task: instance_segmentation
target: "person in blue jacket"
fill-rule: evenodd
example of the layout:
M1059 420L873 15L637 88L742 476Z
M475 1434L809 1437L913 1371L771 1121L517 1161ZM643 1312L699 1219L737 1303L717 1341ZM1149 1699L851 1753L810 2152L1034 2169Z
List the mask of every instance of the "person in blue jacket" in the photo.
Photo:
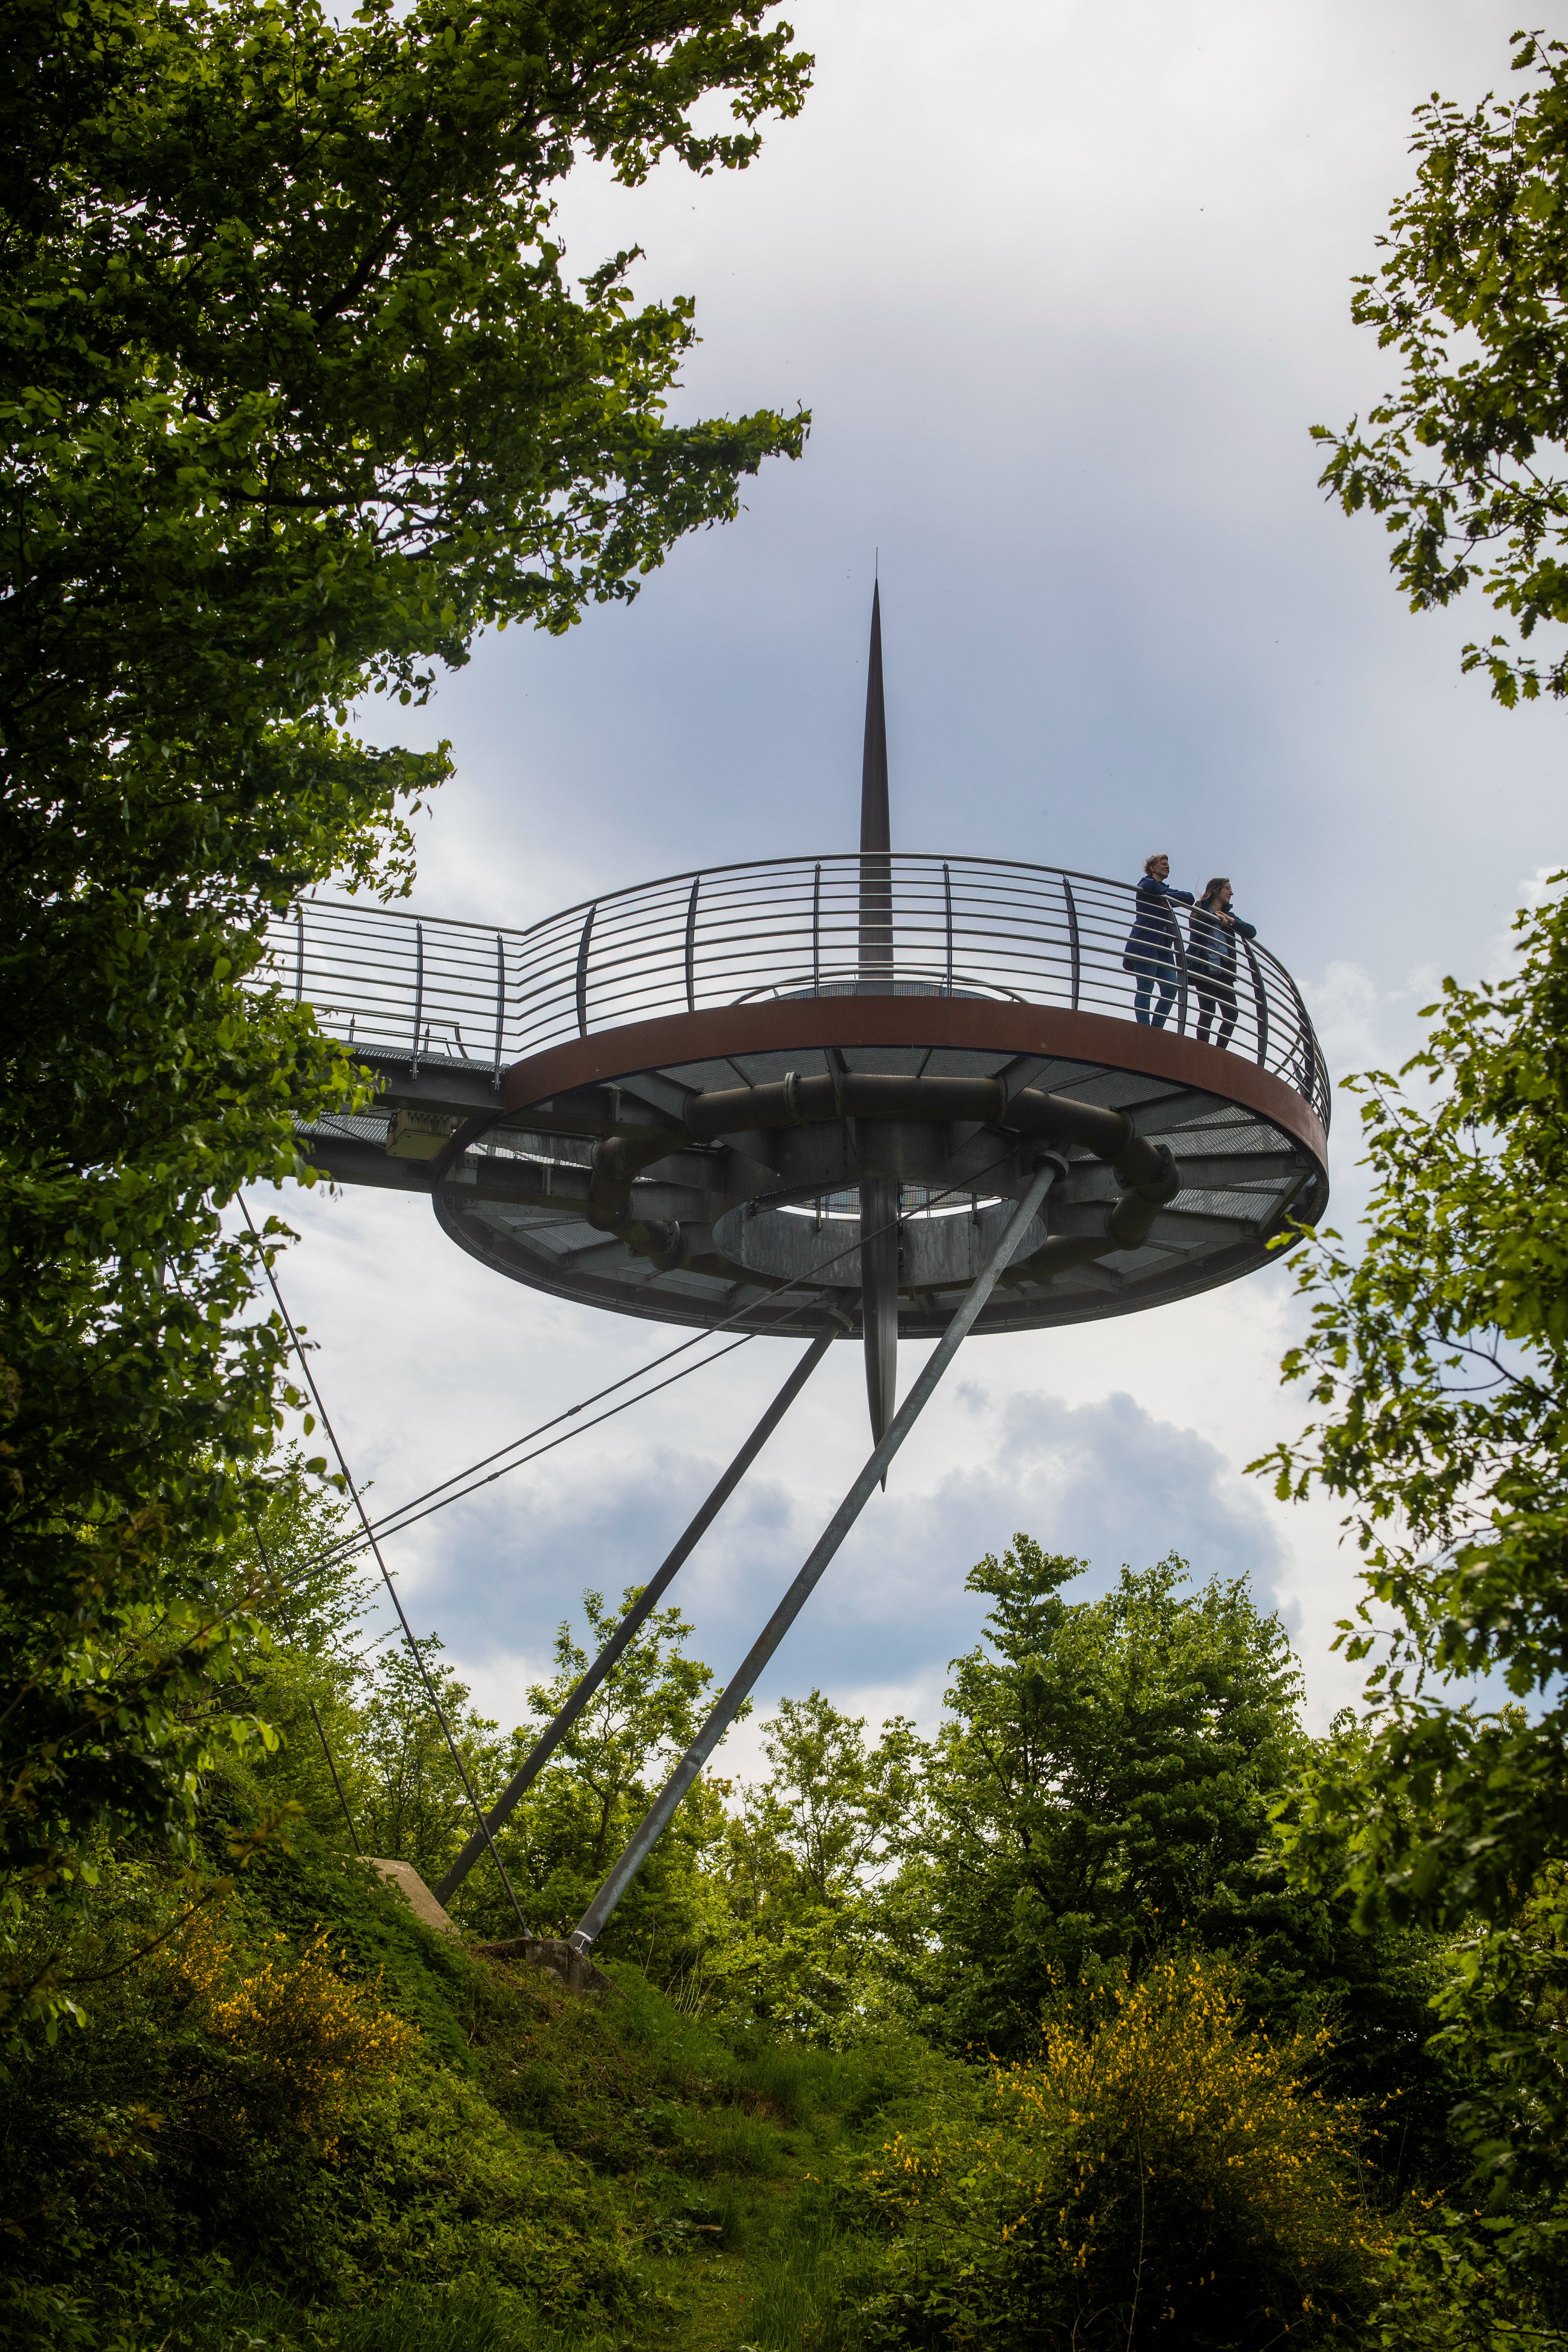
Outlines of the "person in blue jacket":
M1236 984L1237 939L1250 940L1257 936L1256 927L1243 920L1232 908L1232 885L1227 877L1212 877L1198 899L1189 921L1188 971L1197 996L1199 1009L1195 1033L1199 1042L1209 1042L1211 1024L1217 1011L1219 1021L1214 1042L1221 1050L1227 1047L1237 1019L1237 1001Z
M1179 988L1175 902L1191 907L1194 895L1170 886L1170 858L1161 852L1145 859L1143 877L1137 885L1135 919L1124 949L1123 968L1138 976L1133 1003L1138 1024L1163 1028ZM1159 992L1157 1006L1151 1014L1151 1002L1157 983Z

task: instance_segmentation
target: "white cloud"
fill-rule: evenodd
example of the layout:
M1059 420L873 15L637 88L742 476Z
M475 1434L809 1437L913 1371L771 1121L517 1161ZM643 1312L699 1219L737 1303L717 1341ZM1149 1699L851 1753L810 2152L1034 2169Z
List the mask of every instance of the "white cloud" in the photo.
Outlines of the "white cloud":
M1304 977L1299 982L1330 1068L1336 1076L1368 1067L1380 1057L1383 998L1372 973L1363 966L1346 960L1335 960L1316 981Z

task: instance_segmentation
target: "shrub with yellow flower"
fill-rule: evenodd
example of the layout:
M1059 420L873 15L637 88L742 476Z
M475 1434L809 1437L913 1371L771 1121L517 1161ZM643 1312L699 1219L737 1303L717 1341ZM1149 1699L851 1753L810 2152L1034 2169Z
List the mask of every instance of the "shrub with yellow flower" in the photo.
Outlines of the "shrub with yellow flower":
M1064 2352L1162 2346L1247 2347L1312 2341L1354 2315L1370 2296L1390 2233L1369 2202L1358 2110L1323 2098L1311 2085L1326 2036L1274 2042L1247 2027L1235 1970L1212 1956L1169 1958L1088 2003L1062 1999L1027 2060L989 2071L968 2109L890 2142L859 2180L859 2193L890 2227L895 2284L866 2313L884 2338L958 2347L1061 2346Z
M398 2069L418 2042L418 2032L381 2003L374 1984L355 1983L338 1972L329 1936L320 1932L299 1951L281 1935L274 1935L258 1954L248 1954L224 1934L222 1919L197 1913L171 1944L165 1967L171 1989L201 2029L224 2046L235 2060L234 2119L264 2137L290 2133L328 2139L358 2095Z

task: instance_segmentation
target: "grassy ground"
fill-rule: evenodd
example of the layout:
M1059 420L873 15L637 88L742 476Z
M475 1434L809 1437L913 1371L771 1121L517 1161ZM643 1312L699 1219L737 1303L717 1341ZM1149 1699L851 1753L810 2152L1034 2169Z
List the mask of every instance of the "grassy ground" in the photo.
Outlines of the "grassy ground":
M581 2157L615 2187L619 2211L636 2244L637 2303L575 2346L679 2347L684 2351L835 2352L853 2336L853 2285L866 2269L866 2250L837 2238L826 2179L841 2150L880 2139L916 2102L929 2059L910 2048L880 2046L840 2055L722 2037L676 2010L626 1967L614 1969L618 1997L596 2008L525 1980L517 1990L538 2007L516 2042L509 2035L489 2053L496 2074L519 2065L510 2100L521 2124L545 2125L554 2144ZM448 2316L450 2352L565 2352L566 2334L520 2317L468 2313ZM370 2322L356 2318L332 2343L343 2352L395 2344L394 2304ZM410 2344L429 2345L427 2299L406 2299Z
M723 2037L678 2011L629 1968L616 1968L616 1998L583 2003L527 1973L513 1977L474 2047L489 2092L526 2145L542 2141L582 2158L606 2189L631 2251L631 2292L618 2309L565 2315L531 2309L524 2296L453 2282L434 2287L403 2280L353 2307L300 2303L259 2284L218 2296L181 2332L194 2352L837 2352L855 2342L855 2287L868 2272L868 2250L837 2232L826 2178L843 2150L879 2142L916 2104L931 2059L914 2049L885 2045L840 2055Z
M327 2151L223 2128L213 2104L239 2105L233 2065L131 1978L115 2008L16 2080L0 2134L0 2221L19 2257L11 2302L0 2279L0 2344L129 2352L848 2352L873 2250L837 2234L827 2179L847 2150L879 2145L920 2108L946 2063L913 2043L881 2042L839 2055L719 2032L665 2000L633 1967L611 1964L615 1995L581 2000L539 1972L474 1958L420 1927L398 1898L339 1857L308 1852L257 1878L246 1898L256 1934L303 1942L324 1920L349 1969L420 2031L418 2065L381 2098L380 2121L343 2130Z
M494 2096L616 2185L618 2208L637 2248L638 2305L604 2329L605 2346L679 2346L692 2352L732 2352L753 2344L767 2352L833 2352L852 2335L854 2283L866 2268L866 2250L837 2238L826 2179L842 2150L879 2142L914 2107L935 2061L911 2046L879 2044L840 2055L721 2034L676 2010L628 1967L613 1969L617 1996L595 2007L525 1979L517 1992L538 2005L517 2044L508 2037L490 2052ZM479 2345L553 2347L553 2336L522 2331L473 2338ZM503 2076L510 2047L526 2051L510 2095ZM451 2352L467 2352L470 2338L454 2334Z

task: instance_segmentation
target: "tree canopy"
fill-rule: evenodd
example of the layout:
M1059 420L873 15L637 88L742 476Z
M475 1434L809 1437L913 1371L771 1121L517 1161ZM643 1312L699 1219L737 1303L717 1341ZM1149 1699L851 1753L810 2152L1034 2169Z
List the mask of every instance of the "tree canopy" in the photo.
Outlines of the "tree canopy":
M1063 1591L1085 1566L1018 1534L1005 1555L982 1559L968 1582L991 1601L984 1645L955 1662L943 1727L925 1758L917 1800L896 1845L901 1867L884 1893L881 1925L924 2028L950 2042L1013 2053L1030 2048L1043 2011L1064 1992L1089 1995L1173 1950L1197 1947L1243 1955L1251 2012L1287 2035L1331 2014L1354 2087L1399 2088L1424 2134L1433 2129L1431 2070L1421 2055L1428 1987L1419 1946L1394 1932L1355 1933L1347 1904L1289 1888L1270 1832L1270 1811L1313 1751L1300 1724L1300 1674L1279 1618L1260 1608L1242 1581L1184 1589L1188 1571L1177 1556L1121 1578L1104 1596L1073 1602Z
M1565 1563L1568 1532L1568 904L1556 896L1518 919L1520 959L1508 979L1468 988L1448 979L1422 1048L1399 1076L1375 1071L1356 1081L1373 1187L1359 1259L1331 1231L1302 1259L1298 1281L1313 1307L1310 1335L1285 1359L1287 1378L1306 1381L1321 1417L1270 1457L1281 1496L1321 1488L1342 1500L1366 1565L1368 1597L1346 1638L1352 1656L1371 1656L1372 1746L1321 1770L1298 1837L1303 1862L1323 1838L1323 1867L1336 1868L1345 1831L1363 1913L1389 1902L1400 1915L1455 1927L1471 1915L1506 1920L1568 1835ZM1414 1074L1428 1082L1425 1102L1404 1083Z
M590 0L371 1L344 23L309 0L20 0L0 18L0 874L8 916L0 976L0 1328L7 1573L0 1616L0 1851L9 1891L67 1888L98 1828L186 1824L205 1746L186 1738L190 1697L217 1675L237 1593L215 1614L203 1580L267 1506L284 1337L252 1311L255 1255L220 1219L240 1184L308 1174L293 1147L295 1119L352 1104L363 1080L260 968L266 914L325 879L395 891L410 875L408 813L447 773L448 755L366 742L349 713L376 696L416 700L488 625L566 629L591 602L628 598L683 532L734 514L741 477L803 446L805 415L671 423L667 405L695 331L689 301L635 302L623 252L572 278L552 219L554 189L585 161L634 185L665 157L700 173L749 163L763 118L799 108L810 64L760 0L621 8Z
M1562 1866L1568 1834L1565 1563L1568 1559L1568 1287L1562 1225L1568 1202L1568 910L1560 873L1517 919L1517 957L1500 982L1444 982L1421 1048L1397 1074L1376 1069L1355 1080L1373 1185L1360 1255L1329 1231L1298 1262L1312 1327L1283 1370L1307 1384L1318 1418L1261 1462L1283 1497L1320 1488L1340 1501L1364 1562L1365 1598L1341 1637L1351 1657L1372 1660L1364 1718L1310 1758L1299 1793L1279 1810L1296 1883L1349 1892L1365 1926L1390 1916L1462 1937L1462 1963L1442 1991L1443 2044L1471 2074L1454 2122L1496 2195L1522 2199L1496 2228L1509 2262L1553 2262L1567 2105L1560 2049L1568 1935ZM1418 612L1478 588L1518 629L1465 647L1464 667L1485 670L1500 703L1568 694L1568 654L1533 646L1540 625L1568 618L1568 45L1523 31L1513 36L1513 70L1531 77L1521 97L1462 109L1436 95L1416 113L1417 185L1394 205L1383 270L1359 281L1352 313L1404 361L1402 386L1337 436L1322 479L1350 513L1365 505L1386 518L1394 574ZM1441 2263L1468 2294L1488 2266L1452 2216ZM1418 2283L1398 2314L1405 2328L1428 2290Z
M1542 623L1568 623L1568 45L1523 32L1513 36L1513 71L1535 77L1523 96L1462 108L1436 94L1415 112L1416 185L1394 205L1382 269L1357 279L1352 315L1401 357L1401 384L1341 432L1312 428L1331 452L1321 480L1350 514L1366 507L1386 519L1394 575L1415 612L1447 605L1473 585L1517 625L1519 643L1499 634L1464 647L1463 667L1484 670L1500 702L1568 694L1568 650L1538 655L1532 641Z
M987 1645L955 1662L949 1722L936 1743L921 1837L921 1888L940 1945L944 2004L965 2011L965 2031L1005 2047L1028 2033L1053 1983L1076 1981L1142 1957L1198 1919L1247 1878L1266 1825L1265 1792L1282 1783L1294 1745L1299 1675L1281 1628L1237 1585L1183 1595L1184 1564L1173 1559L1138 1575L1127 1570L1103 1600L1071 1603L1060 1591L1085 1563L1048 1554L1022 1534L1001 1559L990 1555L971 1572L968 1588L988 1597Z

